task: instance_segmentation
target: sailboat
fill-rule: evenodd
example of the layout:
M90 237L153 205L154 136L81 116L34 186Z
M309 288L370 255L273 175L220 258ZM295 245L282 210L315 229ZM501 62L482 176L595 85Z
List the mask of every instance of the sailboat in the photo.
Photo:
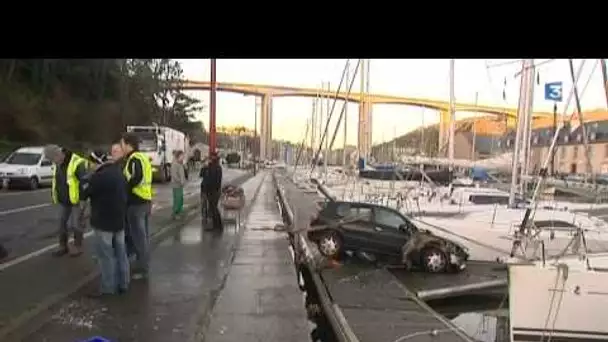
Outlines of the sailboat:
M575 255L558 257L549 260L545 258L544 241L534 234L534 229L527 228L527 222L532 214L528 209L520 228L521 238L513 244L513 251L525 244L532 243L540 244L541 259L523 262L510 262L508 266L509 278L509 307L511 338L512 342L536 341L608 341L608 326L604 315L608 309L608 253L587 253L586 233L581 229L577 230L566 249L572 249ZM573 81L573 88L567 103L571 101L572 95L576 96L576 112L581 115L580 102L578 98L576 82L571 59L570 61L571 74ZM550 151L554 152L559 128L551 145ZM532 203L538 193L540 185L538 183ZM544 165L545 170L549 162L549 156ZM582 118L580 123L584 126Z

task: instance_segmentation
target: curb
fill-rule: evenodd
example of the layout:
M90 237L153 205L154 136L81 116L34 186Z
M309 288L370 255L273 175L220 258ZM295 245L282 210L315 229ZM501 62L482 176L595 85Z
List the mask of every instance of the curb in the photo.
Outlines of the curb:
M36 331L49 320L49 317L40 317L41 314L83 288L93 281L99 276L99 271L97 267L92 272L84 276L70 286L65 291L51 295L37 304L31 309L10 320L6 326L0 329L0 341L9 340L20 340L24 337ZM168 233L185 226L198 214L199 202L195 202L185 206L184 211L185 215L182 219L175 221L171 221L164 223L162 227L151 235L151 240L152 250L167 237ZM229 183L237 183L245 181L251 177L251 174L247 173L230 181ZM28 323L31 323L31 328L22 331L18 331ZM197 197L197 194L193 194L183 201Z

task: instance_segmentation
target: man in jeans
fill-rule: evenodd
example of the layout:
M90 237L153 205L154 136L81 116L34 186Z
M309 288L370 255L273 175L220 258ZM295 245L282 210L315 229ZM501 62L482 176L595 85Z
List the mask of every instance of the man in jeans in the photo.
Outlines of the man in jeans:
M54 145L47 145L44 149L44 156L54 162L51 195L54 204L59 204L61 208L59 239L60 249L54 252L52 256L59 257L63 256L69 252L71 256L78 256L82 254L82 247L84 235L83 231L86 225L83 220L82 209L80 195L85 181L87 170L87 161L76 154L64 148ZM70 230L74 235L74 247L70 252L68 244Z
M127 225L128 233L131 237L135 249L136 259L135 269L133 275L133 279L138 279L147 278L149 269L150 238L149 231L149 217L151 213L152 189L152 167L149 159L143 154L138 151L139 147L139 140L137 136L126 132L121 139L121 146L125 154L125 164L123 172L128 184L127 217Z
M109 161L105 154L98 152L93 152L89 158L96 164L96 169L90 177L88 186L83 193L83 198L90 197L91 207L91 215L90 220L94 233L95 252L101 275L101 284L98 292L91 293L90 297L98 297L126 292L129 285L129 262L127 257L125 239L125 219L127 208L127 184L119 164Z

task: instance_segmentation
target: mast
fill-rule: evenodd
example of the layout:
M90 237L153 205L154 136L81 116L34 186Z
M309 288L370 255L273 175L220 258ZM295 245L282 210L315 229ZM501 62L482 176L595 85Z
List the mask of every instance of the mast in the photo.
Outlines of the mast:
M474 119L473 122L473 128L472 126L473 134L472 145L471 156L471 160L474 161L475 161L476 157L475 151L476 145L476 119ZM475 95L475 105L477 108L478 100L478 92L476 92Z
M513 208L515 205L515 193L518 186L520 159L520 151L524 119L524 108L528 89L528 83L524 81L524 76L520 80L520 91L517 112L517 126L513 152L512 165L511 185L509 195L509 207ZM527 64L525 59L522 63L522 67L525 73L526 64Z
M421 137L420 139L421 143L421 147L420 149L422 153L420 154L426 155L425 134L424 136L425 130L425 122L424 118L425 114L425 109L426 108L422 107L422 118L421 122L422 126L421 131Z
M321 144L322 142L323 128L322 130L324 119L324 105L323 96L324 86L324 82L322 82L321 85L321 92L318 98L317 97L318 104L317 108L318 120L318 126L319 138L317 143ZM324 158L318 158L318 154L316 159L320 159L325 160L325 156L322 157ZM319 170L318 175L322 174L321 173L321 170ZM318 160L314 163L317 163L314 165L318 165Z
M346 165L346 158L347 136L347 128L348 106L349 102L348 99L348 95L345 99L344 125L343 151L342 160L342 164L344 168ZM348 86L350 83L350 62L348 61L347 60L346 83Z
M312 99L312 110L310 123L310 127L311 131L310 138L311 149L310 156L311 164L314 164L314 157L315 135L316 113L317 102L316 97Z
M329 160L329 139L326 135L326 133L324 133L325 142L325 146L324 169L324 176L326 182L327 180L327 168ZM329 126L330 116L330 103L329 105L330 99L329 95L330 89L330 82L325 83L327 87L326 98L325 96L326 110L326 117L327 123Z
M450 63L449 81L450 95L449 101L450 113L450 124L449 128L448 151L449 167L450 171L453 171L454 157L454 146L455 124L455 105L454 74L455 60L451 58Z
M604 91L605 93L607 104L608 106L608 72L605 59L600 59L602 74Z
M521 76L527 84L527 91L524 104L524 108L523 139L521 149L522 158L521 159L521 179L528 175L529 171L530 156L531 138L531 126L532 116L535 75L534 59L528 59L526 68L523 72ZM520 184L522 197L527 192L527 182L524 181Z
M361 59L360 68L360 102L359 117L357 149L357 154L359 159L358 162L364 158L363 154L364 136L364 131L365 121L364 123L365 116L364 112L365 104L365 93L364 95L365 87L365 59Z
M369 103L370 83L370 70L371 60L367 58L366 69L366 83L365 96L366 100L365 113L366 118L365 133L365 143L366 141L365 150L366 158L370 158L371 154L372 138L372 131L371 104Z

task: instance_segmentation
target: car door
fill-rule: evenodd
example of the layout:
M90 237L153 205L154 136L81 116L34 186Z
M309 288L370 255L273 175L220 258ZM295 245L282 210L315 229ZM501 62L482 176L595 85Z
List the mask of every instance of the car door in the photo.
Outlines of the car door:
M403 230L399 227L407 226L407 222L401 214L392 209L384 207L375 207L373 219L374 221L373 228L374 232L373 241L373 245L378 253L389 254L391 255L400 253L402 247L407 240L407 236Z
M38 174L39 175L41 184L49 185L51 183L52 179L52 162L49 160L43 157L43 158L40 163Z
M365 250L369 249L369 240L373 234L372 213L372 209L368 206L362 204L352 203L341 203L336 212L340 219L346 221L340 226L344 240L345 248L361 249Z

